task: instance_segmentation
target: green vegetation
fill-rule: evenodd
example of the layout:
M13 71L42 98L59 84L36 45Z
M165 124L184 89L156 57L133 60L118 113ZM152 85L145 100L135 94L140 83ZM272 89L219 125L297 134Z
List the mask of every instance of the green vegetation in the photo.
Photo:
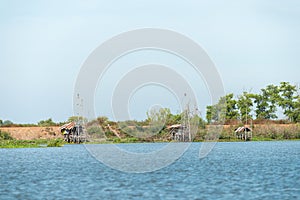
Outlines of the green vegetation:
M281 82L280 85L269 85L262 89L259 94L255 94L244 92L235 99L232 93L220 98L219 102L214 105L207 106L206 117L208 123L212 123L219 120L220 118L225 119L225 123L229 125L231 121L240 121L244 123L249 119L264 120L268 120L277 119L278 117L276 114L277 109L280 108L282 109L284 114L289 122L294 123L300 122L300 97L299 92L296 86L291 84L287 82ZM223 110L219 108L223 106Z
M46 120L42 120L38 122L37 123L37 124L28 123L26 124L21 124L13 123L13 122L9 120L5 120L2 124L0 121L0 127L38 127L36 126L44 127L55 126L59 126L65 123L66 122L53 122L51 118L50 118Z
M12 140L13 139L9 133L7 132L1 131L0 129L0 141L5 140Z
M52 139L54 140L49 140L47 144L47 147L62 147L64 145L64 141L61 139Z
M41 140L0 140L0 148L30 148L39 147L44 144L48 142L47 141Z
M0 121L0 127L9 127L14 125L14 123L12 121L8 120L3 120L5 121L1 120Z
M64 143L60 140L55 139L51 140L40 139L32 140L18 140L12 139L14 140L0 140L0 148L32 148L51 147L59 147L63 146Z
M6 120L2 122L1 125L4 126L8 126L13 124L14 123L9 120Z
M253 122L251 127L253 131L253 141L260 140L285 140L300 139L300 100L299 89L295 86L287 82L282 82L278 85L268 85L257 94L246 92L236 96L232 93L226 95L220 98L216 104L207 106L206 115L207 122L196 114L189 118L190 123L198 126L197 132L194 136L194 141L203 141L207 139L209 132L208 130L212 130L213 126L221 123L226 125L221 132L216 135L212 134L211 137L217 137L221 141L241 141L236 138L234 131L237 127L245 125L246 120L250 125L249 120ZM93 143L123 143L146 142L158 142L171 141L170 129L168 127L175 124L182 124L187 115L187 111L177 114L172 114L169 108L160 108L147 111L147 119L142 121L130 120L119 122L110 121L107 117L102 116L88 123L86 118L78 116L73 116L69 118L67 122L78 121L85 123L85 129L88 134L88 140ZM64 143L62 139L42 140L14 140L9 133L0 130L0 147L14 148L17 147L39 147L44 146L53 147L62 146ZM37 126L46 127L44 131L49 135L56 136L55 132L51 126L56 126L61 125L66 122L57 123L50 119L40 121L36 124L15 124L9 120L0 120L0 127L24 127ZM278 120L278 116L276 114L279 109L284 113L285 119Z
M65 122L52 122L54 121L50 118L46 120L42 120L38 122L35 124L31 123L21 124L15 123L9 120L4 120L4 121L0 119L0 127L38 127L36 126L44 127L55 126L59 126L63 124L65 124Z
M28 140L17 140L11 137L11 135L7 132L1 131L0 129L0 148L31 148L36 147L34 148L41 147L59 147L63 146L64 143L62 139L56 139L48 140L44 139Z
M67 122L72 122L81 121L85 123L88 121L87 119L81 116L72 116L70 117L69 117Z
M53 122L51 118L50 118L46 120L42 120L38 122L38 126L46 127L49 126L55 126L58 124L54 122Z

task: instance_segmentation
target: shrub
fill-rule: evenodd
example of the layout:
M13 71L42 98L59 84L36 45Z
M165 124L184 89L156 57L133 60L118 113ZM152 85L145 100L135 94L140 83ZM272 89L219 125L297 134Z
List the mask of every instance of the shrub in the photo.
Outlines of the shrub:
M51 118L50 118L46 120L42 120L38 122L38 126L43 126L41 127L48 126L54 126L58 125L54 122L53 122Z
M9 134L11 133L5 132L0 130L0 140L11 140L14 138Z

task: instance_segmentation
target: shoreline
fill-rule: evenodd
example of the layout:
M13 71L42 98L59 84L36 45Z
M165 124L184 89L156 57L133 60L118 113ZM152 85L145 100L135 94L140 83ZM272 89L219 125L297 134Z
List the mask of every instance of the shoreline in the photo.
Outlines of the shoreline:
M74 143L67 143L61 140L56 139L44 140L45 139L40 140L36 139L38 140L4 140L0 141L0 149L24 148L39 148L58 147L62 147L65 145L74 145L95 144L144 144L149 143L147 144L156 143L180 143L182 142L170 141L155 141L143 142L139 141L135 142L114 142L108 141L97 143L90 142L78 144ZM191 143L215 142L218 143L234 143L239 142L243 143L260 142L279 142L296 141L300 141L300 139L293 139L271 140L268 138L264 138L260 140L252 140L248 141L240 140L225 140L221 139L216 141L193 141L189 143Z
M61 146L65 144L70 144L63 141L63 136L58 126L34 126L32 127L0 127L0 148L38 148L48 146ZM300 141L300 124L253 124L253 136L250 141L246 141L237 139L233 131L236 125L225 125L220 134L218 140L213 142L242 142L265 141ZM142 139L134 137L122 132L122 138L117 138L114 134L105 133L104 137L96 142L96 144L110 144L133 143L160 143L177 142L170 139L170 136L167 131L163 134L157 135L151 138L146 138ZM212 125L209 125L204 128L199 128L198 132L192 142L210 142L204 140L205 136L207 133L207 128ZM90 142L90 144L95 144L95 142Z

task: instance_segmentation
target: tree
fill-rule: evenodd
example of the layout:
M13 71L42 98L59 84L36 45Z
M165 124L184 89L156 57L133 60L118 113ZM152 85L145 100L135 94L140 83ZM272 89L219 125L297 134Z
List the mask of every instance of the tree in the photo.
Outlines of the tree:
M265 97L261 94L253 94L254 102L256 105L255 114L256 112L256 119L264 119L268 118L265 116L267 115L266 113L267 107L268 105Z
M272 85L268 85L265 89L261 89L261 93L259 94L253 94L250 96L254 99L254 103L256 104L255 114L256 112L256 118L259 119L276 119L277 117L277 115L275 114L277 110L277 104L279 97L279 90L278 86Z
M220 123L224 123L224 121L226 118L226 109L227 111L226 99L227 97L225 96L220 98L217 104L211 106L207 106L206 109L206 118L208 123L216 123L216 122Z
M291 85L289 82L281 82L279 88L280 95L279 99L278 104L283 110L285 115L289 118L290 121L295 122L298 120L299 116L298 109L299 111L299 95L297 94L297 90L296 86Z
M297 101L295 103L295 107L292 118L293 118L295 122L300 122L300 96L298 96Z
M237 106L239 110L240 116L240 117L242 121L247 123L247 119L252 119L252 115L250 113L252 109L253 105L253 100L252 102L253 96L254 95L246 92L242 92L244 93L238 97Z
M226 105L226 120L233 120L237 119L239 114L238 115L237 105L237 101L232 97L234 96L232 92L231 94L227 94L225 97Z
M207 123L211 123L213 119L213 114L214 110L213 112L213 106L207 106L206 109L206 117Z
M269 85L262 89L259 94L253 94L245 92L239 96L237 100L233 99L233 94L228 94L225 96L220 98L219 102L217 104L206 106L206 118L208 123L211 123L219 121L222 119L230 120L240 118L244 123L247 118L252 119L252 115L250 114L254 108L256 119L265 119L269 120L278 118L276 114L278 107L282 108L284 113L290 121L295 122L300 122L300 94L299 88L287 82L281 82L279 86L273 85Z
M205 119L204 121L199 115L194 115L191 119L191 124L192 126L195 125L199 126L196 128L200 128L204 129L206 125Z

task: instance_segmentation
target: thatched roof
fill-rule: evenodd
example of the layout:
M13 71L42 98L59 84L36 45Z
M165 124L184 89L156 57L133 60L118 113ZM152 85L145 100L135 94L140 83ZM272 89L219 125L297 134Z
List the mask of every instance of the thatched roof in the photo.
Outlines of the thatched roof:
M59 130L67 129L65 130L70 130L75 127L75 122L71 122L69 123L65 124L59 128L61 129Z
M234 130L236 132L234 133L245 132L251 132L252 130L248 127L242 126L244 127L239 127Z
M180 124L173 124L175 125L168 126L167 129L172 129L181 128L183 126Z

